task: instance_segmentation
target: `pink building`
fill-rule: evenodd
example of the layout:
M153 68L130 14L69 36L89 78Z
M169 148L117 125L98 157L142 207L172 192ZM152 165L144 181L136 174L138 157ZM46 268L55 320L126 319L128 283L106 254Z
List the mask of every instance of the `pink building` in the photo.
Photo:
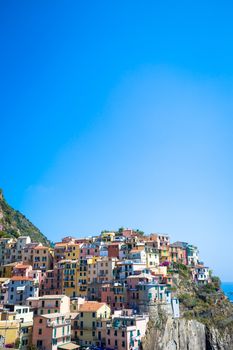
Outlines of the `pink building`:
M119 283L109 284L111 283L107 284L104 284L101 289L101 302L105 302L106 303L110 306L111 310L112 311L117 310L121 310L121 309L126 307L127 305L127 293L126 286L123 285Z
M128 277L127 280L127 287L128 285L127 292L127 300L129 301L130 307L138 308L139 298L139 290L138 286L142 283L152 282L153 278L150 274L142 273L138 275L133 275Z
M14 266L13 271L13 276L30 277L29 274L30 271L32 271L32 266L28 264L26 264L18 263L18 264Z
M38 286L40 286L42 279L42 271L40 270L31 270L28 272L28 276L32 278L33 278L34 281L40 285Z
M62 269L58 267L56 267L52 270L47 270L43 277L42 284L41 282L40 294L41 296L46 295L62 294L62 277L63 279Z
M34 311L34 315L41 315L53 313L58 313L69 314L70 310L70 298L64 295L44 295L46 296L36 297L31 297L26 300L26 304L31 307Z
M32 344L39 350L46 350L69 349L78 349L79 346L71 342L71 320L69 315L61 313L54 313L50 314L47 314L34 317L33 324Z
M99 247L95 244L87 244L85 243L80 245L80 259L86 259L87 256L92 256L90 257L96 256L100 256Z
M112 322L106 325L107 329L106 334L106 345L107 349L112 349L112 350L116 349L121 350L135 350L140 348L141 340L145 334L148 321L149 321L149 316L145 316L133 315L130 310L122 310L122 311L114 313L112 320Z

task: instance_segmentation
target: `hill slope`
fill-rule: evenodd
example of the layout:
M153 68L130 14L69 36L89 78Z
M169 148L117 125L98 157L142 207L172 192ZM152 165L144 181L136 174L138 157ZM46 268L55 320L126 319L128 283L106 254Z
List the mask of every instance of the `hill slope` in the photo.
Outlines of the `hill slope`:
M30 236L32 241L36 242L40 242L46 245L50 245L50 241L41 233L39 229L34 226L25 216L18 211L12 208L6 201L2 193L2 191L0 188L0 237L14 237L16 238L23 235L26 236Z

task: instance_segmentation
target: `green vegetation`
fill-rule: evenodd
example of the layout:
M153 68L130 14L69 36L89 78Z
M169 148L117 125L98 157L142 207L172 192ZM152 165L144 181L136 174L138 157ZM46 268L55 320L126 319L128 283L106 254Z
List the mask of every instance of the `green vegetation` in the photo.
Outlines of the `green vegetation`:
M137 232L136 233L142 236L144 235L144 231L137 229L133 231Z
M101 234L110 232L114 232L116 236L121 236L123 231L124 231L125 228L124 227L120 227L117 231L111 230L111 231L109 230L105 230L101 231ZM141 230L137 229L133 229L132 231L142 236L144 235L144 232Z
M49 240L41 233L39 229L34 226L25 216L18 211L12 208L6 201L2 194L2 190L0 190L0 225L2 226L2 230L0 232L0 237L10 237L17 238L22 235L31 237L32 241L36 242L40 242L46 245L50 245Z
M182 312L184 317L188 319L195 319L209 327L214 326L221 330L225 327L230 327L233 331L233 310L232 305L222 292L220 287L221 283L219 278L212 275L210 283L198 286L192 279L191 275L187 267L181 264L173 264L173 271L179 275L176 294L179 299Z

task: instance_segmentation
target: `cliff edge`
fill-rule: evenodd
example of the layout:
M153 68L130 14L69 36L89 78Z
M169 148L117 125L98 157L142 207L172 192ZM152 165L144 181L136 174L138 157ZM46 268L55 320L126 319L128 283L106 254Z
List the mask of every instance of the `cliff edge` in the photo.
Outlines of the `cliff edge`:
M216 277L212 277L211 282L201 286L193 282L190 269L183 265L179 264L174 264L172 271L175 283L171 289L174 296L178 298L180 302L180 317L176 318L166 313L166 309L161 305L154 306L150 311L150 320L146 335L143 340L142 345L142 350L233 350L233 305L226 297L222 291L220 285L220 280Z

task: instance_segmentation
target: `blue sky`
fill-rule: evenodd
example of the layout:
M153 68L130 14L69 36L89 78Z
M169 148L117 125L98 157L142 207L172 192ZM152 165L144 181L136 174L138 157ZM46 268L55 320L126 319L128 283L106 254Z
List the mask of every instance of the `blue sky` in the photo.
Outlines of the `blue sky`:
M233 126L233 46L232 2L228 1L219 2L155 1L32 1L8 1L0 3L1 54L0 59L1 155L0 182L8 201L16 208L22 211L51 239L55 241L68 234L79 236L98 233L101 229L115 229L121 226L139 228L147 232L165 232L171 235L172 240L190 241L199 246L202 258L224 280L233 280L232 270L233 190L232 180Z

